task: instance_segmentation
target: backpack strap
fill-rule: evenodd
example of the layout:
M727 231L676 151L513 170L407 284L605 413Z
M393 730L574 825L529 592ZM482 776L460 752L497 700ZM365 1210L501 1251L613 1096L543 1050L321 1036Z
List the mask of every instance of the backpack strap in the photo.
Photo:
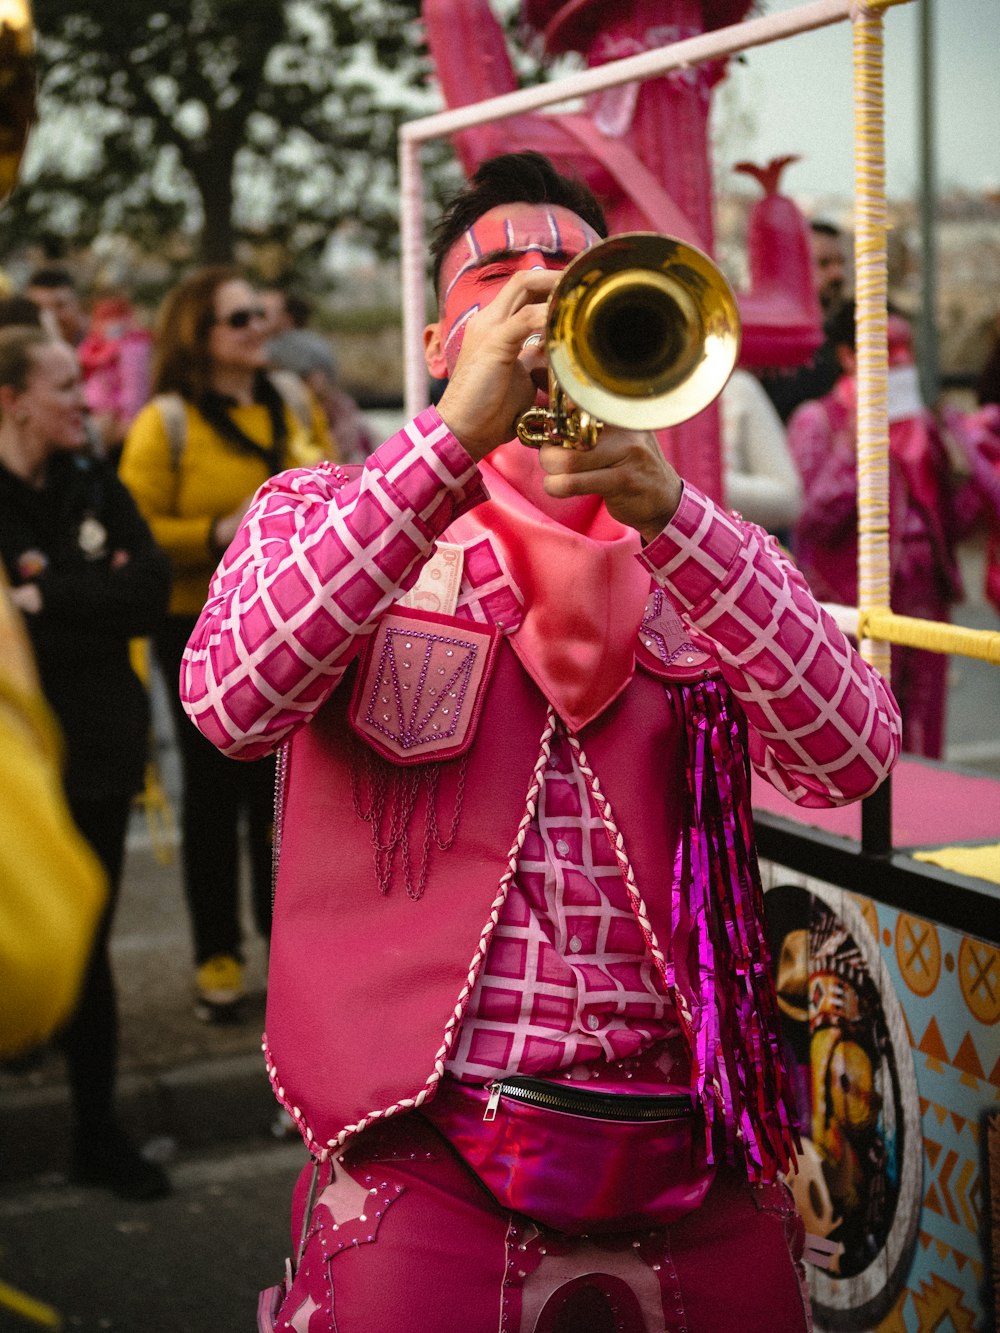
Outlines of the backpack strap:
M187 430L186 409L181 395L175 392L157 395L153 400L160 412L170 445L172 466L178 468L186 443Z
M269 378L285 404L297 419L304 432L308 435L312 435L312 413L309 392L301 377L292 372L283 370L269 371Z
M158 408L170 443L172 464L174 468L178 467L186 445L187 429L186 409L181 395L175 392L157 395L153 400ZM293 414L306 434L312 435L312 411L308 389L298 375L287 371L271 371L269 378L286 406Z

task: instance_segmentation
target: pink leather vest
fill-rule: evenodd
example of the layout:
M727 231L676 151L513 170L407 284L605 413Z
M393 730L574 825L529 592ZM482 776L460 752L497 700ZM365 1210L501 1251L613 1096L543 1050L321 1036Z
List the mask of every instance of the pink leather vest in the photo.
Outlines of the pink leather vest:
M323 1154L382 1116L416 1108L434 1092L510 882L547 754L547 703L503 639L491 677L484 683L466 753L421 766L405 756L394 765L373 756L348 722L351 688L345 680L311 724L291 740L283 764L277 883L270 958L265 1049L275 1092L294 1117L312 1153ZM682 688L639 669L622 695L578 736L636 908L644 903L648 916L639 918L655 956L659 955L682 1012L698 1014L698 951L693 947L670 951L673 931L690 940L689 894L675 891L675 880L689 873L684 831L690 822L688 722ZM398 861L391 876L379 871L369 815L373 791L387 800L381 833L404 817L410 822L411 891ZM453 842L441 851L431 835L449 832L458 809ZM429 844L425 888L418 866ZM735 1017L722 1001L722 1022L728 1026ZM470 629L466 621L451 621L457 632Z

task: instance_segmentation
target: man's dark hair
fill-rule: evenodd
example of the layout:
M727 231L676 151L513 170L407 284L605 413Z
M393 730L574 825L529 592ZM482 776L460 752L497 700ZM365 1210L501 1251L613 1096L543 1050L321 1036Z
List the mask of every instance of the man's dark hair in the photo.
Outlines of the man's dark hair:
M848 300L839 307L824 325L825 332L828 340L834 347L846 347L856 351L857 332L856 315L856 301ZM907 319L906 314L890 301L886 307L886 315Z
M1000 335L998 335L991 351L979 374L976 384L976 394L979 405L1000 404Z
M305 329L312 318L312 307L310 302L299 293L292 291L285 291L285 305L289 318L296 329Z
M41 311L38 305L27 297L19 295L10 295L0 298L0 327L19 326L42 327Z
M841 304L825 323L824 328L827 339L834 347L847 347L854 351L856 344L856 304L852 299Z
M812 233L825 236L836 239L840 239L843 235L842 229L834 223L824 220L812 220L809 224Z
M75 289L76 285L75 279L67 268L59 266L47 266L35 270L28 279L27 286L53 289L67 287Z
M512 203L549 204L567 208L591 226L602 237L607 236L608 228L602 207L588 187L582 181L560 174L548 159L534 151L501 155L485 160L468 183L453 199L436 225L430 243L434 285L437 291L443 261L454 242L484 214L499 205Z

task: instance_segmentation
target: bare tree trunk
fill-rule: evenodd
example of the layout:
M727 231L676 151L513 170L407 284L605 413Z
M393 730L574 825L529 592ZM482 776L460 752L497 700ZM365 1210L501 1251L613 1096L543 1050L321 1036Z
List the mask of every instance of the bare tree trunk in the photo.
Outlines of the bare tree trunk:
M234 192L233 184L234 170L234 156L215 152L207 155L200 160L194 174L202 203L204 219L199 250L203 263L231 263L235 256L235 232L233 222Z

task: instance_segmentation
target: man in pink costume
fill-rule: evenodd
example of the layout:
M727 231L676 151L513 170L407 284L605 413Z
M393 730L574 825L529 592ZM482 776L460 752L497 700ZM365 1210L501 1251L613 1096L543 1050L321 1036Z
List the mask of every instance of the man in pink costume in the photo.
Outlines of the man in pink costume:
M531 152L487 161L441 219L433 247L440 316L424 333L428 370L449 380L444 395L353 470L326 464L277 476L261 489L219 569L181 671L184 703L194 723L230 756L249 759L283 747L265 1052L274 1087L318 1165L303 1172L293 1205L294 1277L261 1296L259 1328L306 1333L452 1330L517 1333L704 1333L808 1329L799 1224L780 1176L795 1154L752 836L749 765L803 804L843 803L876 788L898 754L898 716L889 691L818 607L770 537L731 516L677 474L650 435L607 428L589 453L549 445L534 453L513 438L517 416L542 396L545 302L566 263L606 232L600 208L586 189ZM487 1084L534 1077L560 1105L596 1089L603 1107L678 1093L695 1108L685 1159L700 1175L680 1206L616 1218L616 1201L658 1168L659 1147L595 1183L592 1170L556 1181L534 1133L516 1132L497 1165L510 1172L510 1188L483 1189L458 1130L484 1126ZM558 1229L508 1202L538 1180L580 1213ZM504 1099L485 1113L510 1127L514 1108ZM555 1113L562 1145L581 1117ZM601 1123L596 1148L617 1142L616 1123Z
M888 321L889 513L890 600L894 612L937 621L949 621L951 605L964 597L954 546L983 512L1000 511L980 476L977 433L955 413L948 420L956 456L948 449L945 433L921 400L910 327L904 318L891 314ZM857 601L857 458L855 305L849 301L828 324L830 342L843 372L829 395L800 405L788 423L788 443L802 478L805 503L793 536L797 562L818 599L854 607ZM903 719L903 750L931 758L943 757L948 657L943 654L895 645L892 650L892 681Z
M515 146L544 152L562 170L585 180L605 208L611 231L651 230L677 236L711 255L714 250L713 195L709 131L711 92L725 74L726 61L713 61L640 82L615 87L588 97L583 112L521 115L464 130L455 136L456 148L468 173L487 157ZM750 216L747 241L751 287L739 295L743 332L741 364L747 367L794 367L810 357L822 340L807 232L801 214L791 201L777 192L781 171L793 158L786 156L760 169L744 163L738 166L760 182L765 192ZM752 0L620 0L612 5L596 0L524 0L524 28L540 37L548 57L578 51L591 67L660 47L741 21L752 8ZM448 106L465 106L516 89L519 81L501 28L487 0L423 0L423 13L437 76ZM669 458L714 498L721 496L717 413L715 408L660 434Z

